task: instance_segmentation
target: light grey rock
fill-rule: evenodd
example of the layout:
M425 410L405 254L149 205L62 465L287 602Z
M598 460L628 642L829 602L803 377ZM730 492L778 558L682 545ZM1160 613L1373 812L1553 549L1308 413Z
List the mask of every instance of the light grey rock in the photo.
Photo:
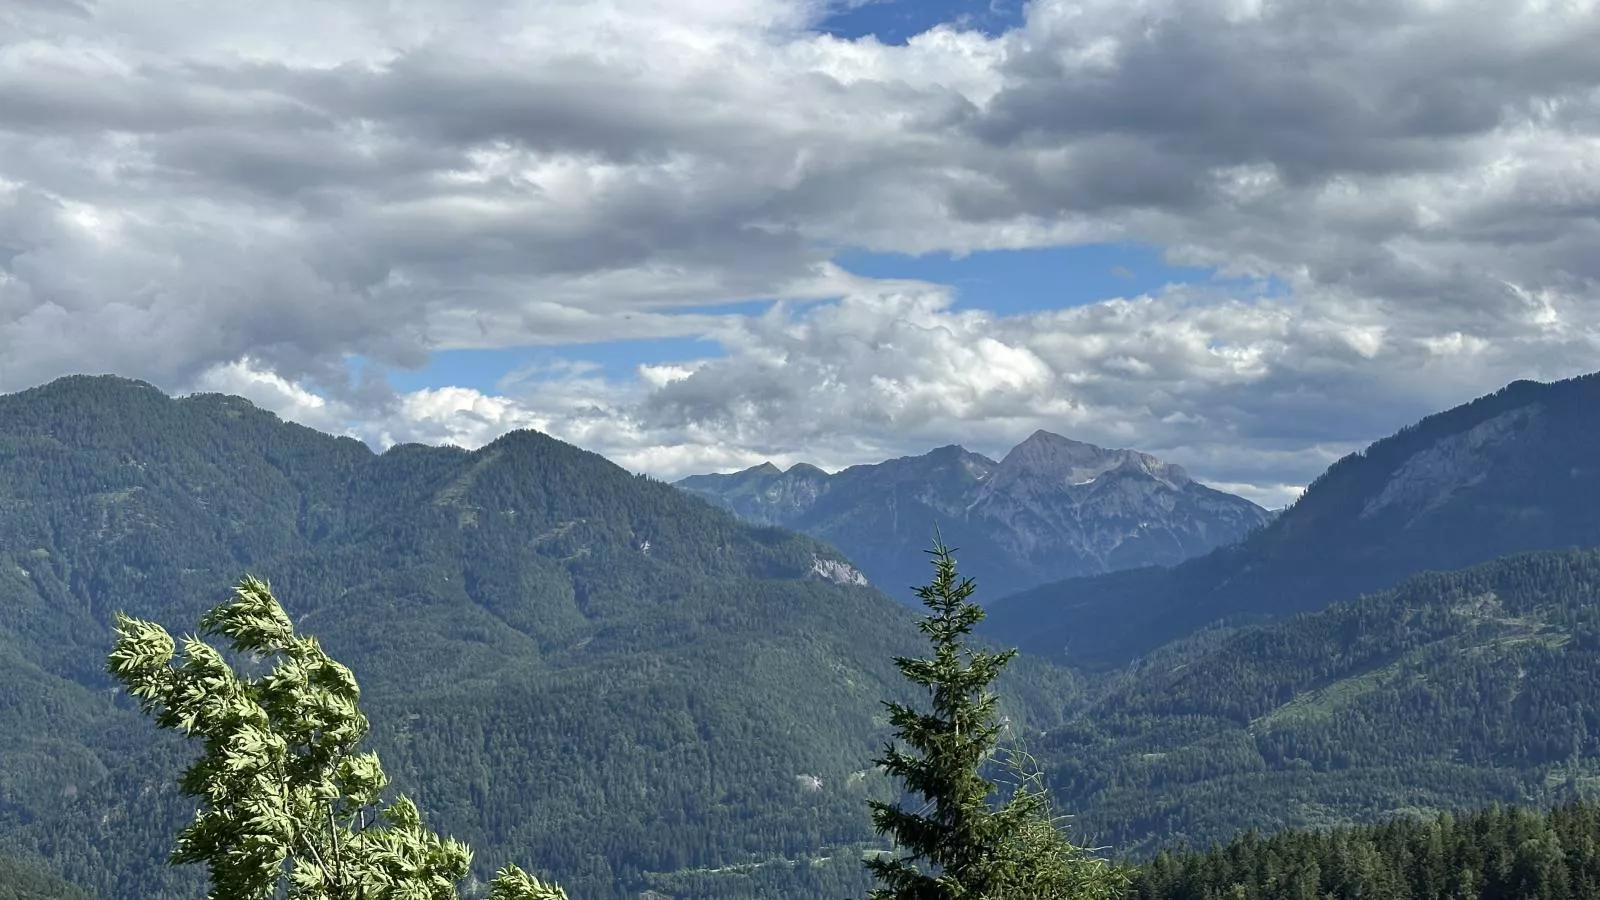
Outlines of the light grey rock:
M1235 541L1270 520L1272 514L1247 500L1203 486L1178 467L1136 450L1106 449L1039 430L997 461L953 445L918 456L853 467L831 475L804 463L784 471L769 463L733 474L692 476L676 483L752 522L803 531L834 543L879 587L910 601L910 585L925 583L930 572L925 555L937 527L947 544L956 547L963 574L976 577L983 600L1056 579L1150 565L1169 565Z

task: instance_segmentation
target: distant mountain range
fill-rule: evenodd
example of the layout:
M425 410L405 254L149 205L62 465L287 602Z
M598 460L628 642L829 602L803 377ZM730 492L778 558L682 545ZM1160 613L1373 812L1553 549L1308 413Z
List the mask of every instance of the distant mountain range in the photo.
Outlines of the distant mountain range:
M239 398L204 394L174 400L148 384L107 377L73 377L0 399L0 758L0 851L34 858L106 900L171 900L202 895L201 872L163 865L177 827L191 819L193 807L173 789L188 750L116 698L104 673L111 614L120 609L184 633L247 572L269 579L297 624L356 672L386 768L440 829L475 845L482 877L514 852L585 898L635 898L643 892L718 897L861 895L867 884L860 853L878 847L864 801L892 790L870 763L886 733L880 701L910 696L891 659L919 649L912 611L865 587L837 551L810 537L745 523L664 483L633 475L598 456L533 432L511 432L477 451L403 444L378 455L363 444L287 423ZM1072 682L1037 665L1013 678L1009 714L1027 719L1031 707L1059 717Z
M1270 520L1272 514L1245 499L1201 485L1180 468L1139 451L1106 449L1039 430L997 461L952 444L922 455L851 467L831 475L812 465L798 464L784 471L769 463L736 473L690 476L675 484L730 510L747 521L792 529L820 538L841 549L875 585L904 600L924 577L923 555L938 527L947 544L959 548L963 571L977 580L981 599L988 600L1050 580L1155 565L1170 565L1238 540Z
M937 521L990 603L989 635L1029 650L1006 677L1005 711L1080 834L1119 853L1142 854L1172 839L1206 843L1247 827L1273 828L1600 794L1600 554L1600 527L1600 375L1545 385L1525 381L1407 428L1332 466L1293 507L1236 543L1176 564L1055 582L996 599L1003 560L1044 568L1051 540L1084 542L1107 568L1143 539L1144 509L1239 508L1150 457L1037 434L997 463L956 447L830 476L805 466L713 478L722 503L753 519L783 509L835 530L812 537L755 523L539 433L514 432L477 451L405 444L385 452L286 423L234 396L168 397L149 385L112 378L71 378L0 399L0 780L0 875L39 880L39 865L108 900L198 897L199 878L160 864L172 832L192 811L171 788L188 752L111 694L102 666L117 608L184 630L245 571L270 578L298 624L355 670L386 767L442 830L473 843L484 872L515 852L584 897L836 898L865 890L860 857L876 848L862 801L894 790L869 764L885 734L879 700L910 695L889 659L919 647L912 612L860 583L849 539L890 535L912 560L874 579L927 580L922 552ZM1171 526L1176 546L1200 532Z
M1520 380L1487 397L1429 417L1338 462L1316 480L1295 504L1242 542L1171 567L1068 580L1037 587L995 603L985 627L991 635L1033 652L1093 667L1117 666L1215 622L1248 623L1321 608L1331 602L1390 587L1419 571L1457 569L1518 551L1600 545L1600 374L1549 384Z

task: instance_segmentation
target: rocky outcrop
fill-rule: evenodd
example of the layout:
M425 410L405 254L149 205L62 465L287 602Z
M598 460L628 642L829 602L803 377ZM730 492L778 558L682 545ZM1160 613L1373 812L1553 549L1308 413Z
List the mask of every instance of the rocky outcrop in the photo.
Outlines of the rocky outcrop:
M1522 427L1537 418L1542 408L1536 403L1492 417L1462 432L1443 438L1408 458L1392 475L1381 492L1364 505L1359 517L1366 520L1386 511L1399 511L1414 518L1446 504L1452 496L1483 481L1494 463L1496 450L1515 437Z
M825 559L814 555L809 574L816 579L842 585L866 586L869 582L865 575L848 563L839 560Z
M994 606L983 626L1000 641L1034 652L1064 656L1083 666L1121 665L1164 644L1220 623L1230 626L1321 609L1329 603L1392 587L1416 573L1458 570L1510 554L1600 545L1600 373L1548 384L1520 381L1466 404L1427 417L1335 463L1288 508L1246 540L1167 569L1060 581L1019 593Z

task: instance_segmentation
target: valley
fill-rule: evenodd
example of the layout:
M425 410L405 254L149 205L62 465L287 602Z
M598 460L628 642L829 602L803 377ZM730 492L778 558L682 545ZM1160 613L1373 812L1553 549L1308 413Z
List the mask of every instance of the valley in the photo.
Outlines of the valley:
M1600 900L1600 0L269 0L0 0L0 900Z
M78 377L0 398L0 667L9 687L0 702L0 863L47 896L176 899L202 890L198 872L162 865L163 848L192 808L170 788L189 750L150 731L101 673L113 610L183 625L245 571L271 580L295 621L361 674L376 748L396 781L441 829L478 847L480 879L511 857L534 858L575 897L824 897L866 890L862 858L886 849L863 810L895 792L870 762L889 732L880 702L910 697L892 665L918 643L908 599L863 582L855 559L825 541L750 521L536 432L514 432L476 451L403 444L384 452L287 423L237 398L207 394L175 399L137 381ZM1600 784L1600 657L1600 522L1586 476L1595 378L1545 385L1522 384L1426 420L1335 466L1293 507L1235 543L1183 561L1051 584L1003 598L980 593L991 643L1027 650L1000 681L1007 745L1030 753L1077 839L1133 864L1174 846L1202 848L1246 831L1320 828L1513 804L1537 809L1594 796Z

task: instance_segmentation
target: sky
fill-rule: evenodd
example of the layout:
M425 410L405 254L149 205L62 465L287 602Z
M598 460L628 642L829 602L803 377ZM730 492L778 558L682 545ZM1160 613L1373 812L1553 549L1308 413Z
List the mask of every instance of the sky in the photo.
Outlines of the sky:
M0 6L0 391L18 391L70 373L109 371L169 390L235 392L287 418L383 446L410 441L478 446L513 428L536 428L659 478L805 460L829 469L957 444L995 456L1039 428L1102 445L1143 449L1265 505L1280 506L1336 459L1421 417L1526 377L1548 381L1600 369L1600 36L1596 0L879 0L292 0L195 8L191 0L11 0Z

